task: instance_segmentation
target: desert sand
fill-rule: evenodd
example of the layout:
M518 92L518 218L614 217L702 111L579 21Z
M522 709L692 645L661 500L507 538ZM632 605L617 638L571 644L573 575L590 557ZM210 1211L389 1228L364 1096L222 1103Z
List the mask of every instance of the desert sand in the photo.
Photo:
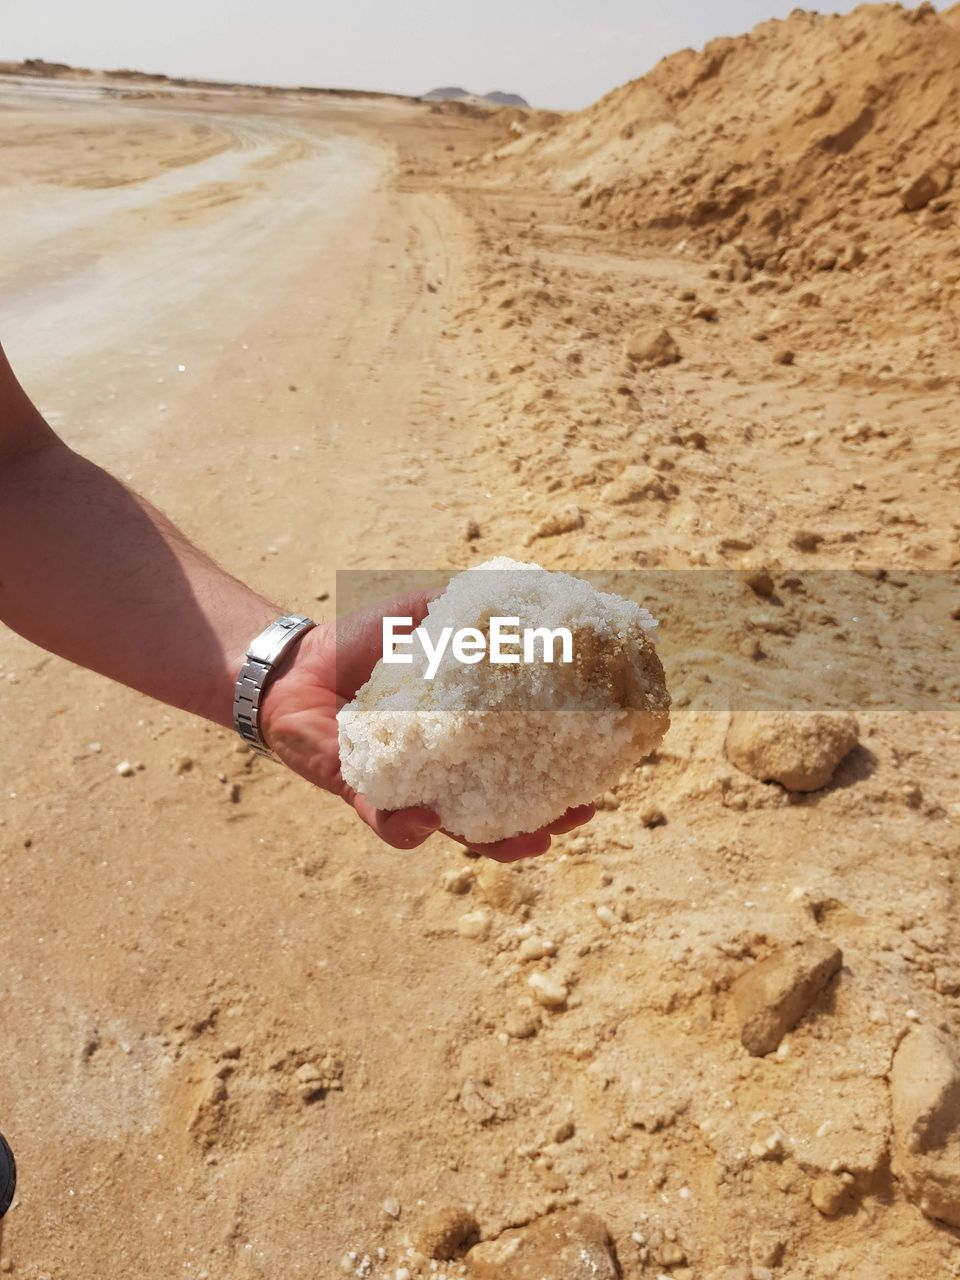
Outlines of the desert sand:
M956 15L882 6L835 20L799 16L674 61L577 116L448 110L396 99L253 91L14 69L0 80L0 333L13 363L63 438L137 487L230 569L293 610L334 617L338 570L455 570L500 554L594 575L658 613L674 722L659 752L603 797L596 820L533 863L500 867L439 838L409 855L383 847L336 802L251 756L228 734L155 705L0 632L0 1005L0 1122L20 1160L19 1198L4 1225L0 1270L30 1280L334 1276L682 1280L892 1280L960 1276L960 940L958 918L960 534L955 406L960 377L954 103ZM745 716L778 711L768 741Z

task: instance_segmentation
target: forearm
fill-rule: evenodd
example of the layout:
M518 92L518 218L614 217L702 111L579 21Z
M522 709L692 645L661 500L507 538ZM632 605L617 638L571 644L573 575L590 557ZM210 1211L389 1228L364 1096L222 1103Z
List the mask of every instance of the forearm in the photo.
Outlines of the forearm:
M249 640L282 611L232 577L191 544L158 511L103 470L58 443L43 441L40 447L0 466L0 619L37 645L169 704L224 725L231 725L233 685Z

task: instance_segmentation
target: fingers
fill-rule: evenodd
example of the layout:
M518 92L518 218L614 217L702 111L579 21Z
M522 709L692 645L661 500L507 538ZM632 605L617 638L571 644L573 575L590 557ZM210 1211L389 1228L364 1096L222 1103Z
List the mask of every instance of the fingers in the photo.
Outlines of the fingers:
M363 797L357 794L352 801L354 808L362 820L387 844L398 849L410 849L420 846L434 833L440 829L440 818L431 810L422 806L393 811L378 810Z
M434 832L440 831L475 854L503 863L509 863L542 855L551 847L552 835L562 835L591 820L597 811L592 804L572 807L559 819L536 832L522 834L500 841L488 843L468 842L461 837L442 828L439 817L434 811L422 806L393 811L378 810L359 794L344 795L353 806L361 819L386 843L397 849L410 849L421 846Z
M565 834L579 826L588 822L595 816L596 808L592 803L571 808L559 819L549 825L546 829L553 835Z
M539 856L547 851L551 844L551 837L547 829L537 832L515 836L501 841L486 844L469 843L450 833L444 832L463 844L472 852L502 863L509 863Z
M473 852L503 863L508 863L539 856L551 848L551 835L562 835L591 820L595 814L595 806L591 804L571 808L559 819L536 832L523 834L493 843L483 844L468 842L450 832L444 832Z

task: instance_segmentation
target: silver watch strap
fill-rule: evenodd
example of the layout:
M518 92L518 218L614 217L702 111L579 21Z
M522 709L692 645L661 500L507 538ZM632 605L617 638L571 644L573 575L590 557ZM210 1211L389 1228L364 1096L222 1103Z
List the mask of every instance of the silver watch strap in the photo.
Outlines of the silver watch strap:
M274 667L282 655L293 642L316 625L311 619L298 615L284 615L271 624L251 642L237 680L234 701L234 725L241 738L261 755L274 758L263 739L259 725L260 702L265 688Z

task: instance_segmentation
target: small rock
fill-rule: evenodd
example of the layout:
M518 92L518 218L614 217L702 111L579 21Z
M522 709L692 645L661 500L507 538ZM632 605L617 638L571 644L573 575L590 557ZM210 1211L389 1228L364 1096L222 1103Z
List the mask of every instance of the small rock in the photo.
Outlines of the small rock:
M816 552L824 539L821 533L807 529L798 529L792 536L790 545L801 552L808 553Z
M311 1061L304 1063L295 1071L294 1076L297 1083L297 1091L304 1102L308 1103L322 1097L329 1091L342 1089L343 1065L341 1061L329 1053L319 1063Z
M745 572L744 579L745 583L754 593L762 598L769 598L774 594L775 588L774 580L768 570L762 568Z
M521 961L538 961L546 957L554 955L557 949L556 944L551 940L536 936L524 938L520 945L518 954Z
M614 1259L610 1237L604 1224L592 1214L570 1211L563 1211L545 1216L522 1228L507 1230L495 1240L476 1245L467 1256L471 1276L478 1280L585 1280L617 1280L620 1273Z
M575 1130L575 1125L572 1119L567 1118L556 1125L551 1134L551 1141L558 1144L561 1144L569 1140L574 1136Z
M460 1092L460 1103L462 1108L469 1117L480 1124L485 1125L495 1121L501 1121L511 1118L512 1110L501 1094L497 1090L481 1081L467 1080Z
M830 781L837 767L858 743L859 727L853 715L837 712L783 712L741 711L731 714L725 741L725 755L739 770L761 781L778 783L790 791L807 792L818 790Z
M848 1186L837 1174L826 1174L816 1179L811 1186L810 1198L813 1205L825 1217L835 1217L851 1204L852 1200Z
M491 913L485 908L479 908L461 916L458 922L457 928L460 935L465 938L479 940L485 940L490 934L492 923Z
M134 775L135 771L135 767L131 762L124 760L116 765L115 769L117 774L122 777L129 777Z
M463 895L469 892L475 881L475 871L471 868L468 867L449 871L443 877L443 887L445 891L453 895Z
M960 1047L949 1035L932 1026L913 1026L896 1049L890 1077L894 1133L892 1167L894 1173L925 1215L960 1229Z
M900 194L901 206L905 211L912 212L922 209L940 193L940 185L932 174L928 172L923 172L902 189Z
M540 1025L537 1017L529 1009L518 1009L508 1013L505 1019L504 1026L508 1035L515 1039L526 1039L535 1036Z
M392 1219L396 1219L400 1217L401 1207L399 1201L393 1197L389 1197L384 1200L382 1208L385 1214Z
M680 351L671 334L664 328L651 327L636 331L627 340L625 347L625 355L632 364L644 367L661 367L677 362L680 358Z
M179 776L191 771L196 762L189 754L182 752L177 752L171 757L170 766L174 773Z
M652 805L644 808L640 813L640 821L643 827L648 828L652 828L666 824L667 820L662 810L658 806Z
M433 1212L422 1219L412 1234L410 1244L420 1253L431 1259L449 1261L463 1254L479 1236L479 1227L475 1216L463 1207L448 1207Z
M718 317L718 312L716 307L708 303L702 302L693 307L691 314L692 318L699 319L712 323L717 321Z
M541 538L555 536L582 528L585 522L580 508L575 504L570 504L545 517L528 538L528 542Z
M481 530L477 521L471 518L467 522L465 533L465 540L469 542L477 540L481 537Z
M550 1009L561 1009L565 1007L570 993L566 985L550 975L534 972L527 981L537 1001L544 1007Z
M619 476L605 485L601 492L601 497L604 502L611 505L625 505L647 500L668 500L676 490L676 485L666 483L658 472L651 467L632 464L625 467Z
M667 1240L660 1247L657 1255L660 1265L670 1268L681 1266L686 1262L686 1252L678 1242Z
M797 1024L842 964L842 953L839 947L826 940L815 938L777 952L751 967L734 982L731 991L734 1008L740 1027L741 1042L751 1055L763 1056L775 1050L786 1033Z
M775 363L786 366L794 365L795 361L795 352L790 349L781 349L775 355L774 359Z

